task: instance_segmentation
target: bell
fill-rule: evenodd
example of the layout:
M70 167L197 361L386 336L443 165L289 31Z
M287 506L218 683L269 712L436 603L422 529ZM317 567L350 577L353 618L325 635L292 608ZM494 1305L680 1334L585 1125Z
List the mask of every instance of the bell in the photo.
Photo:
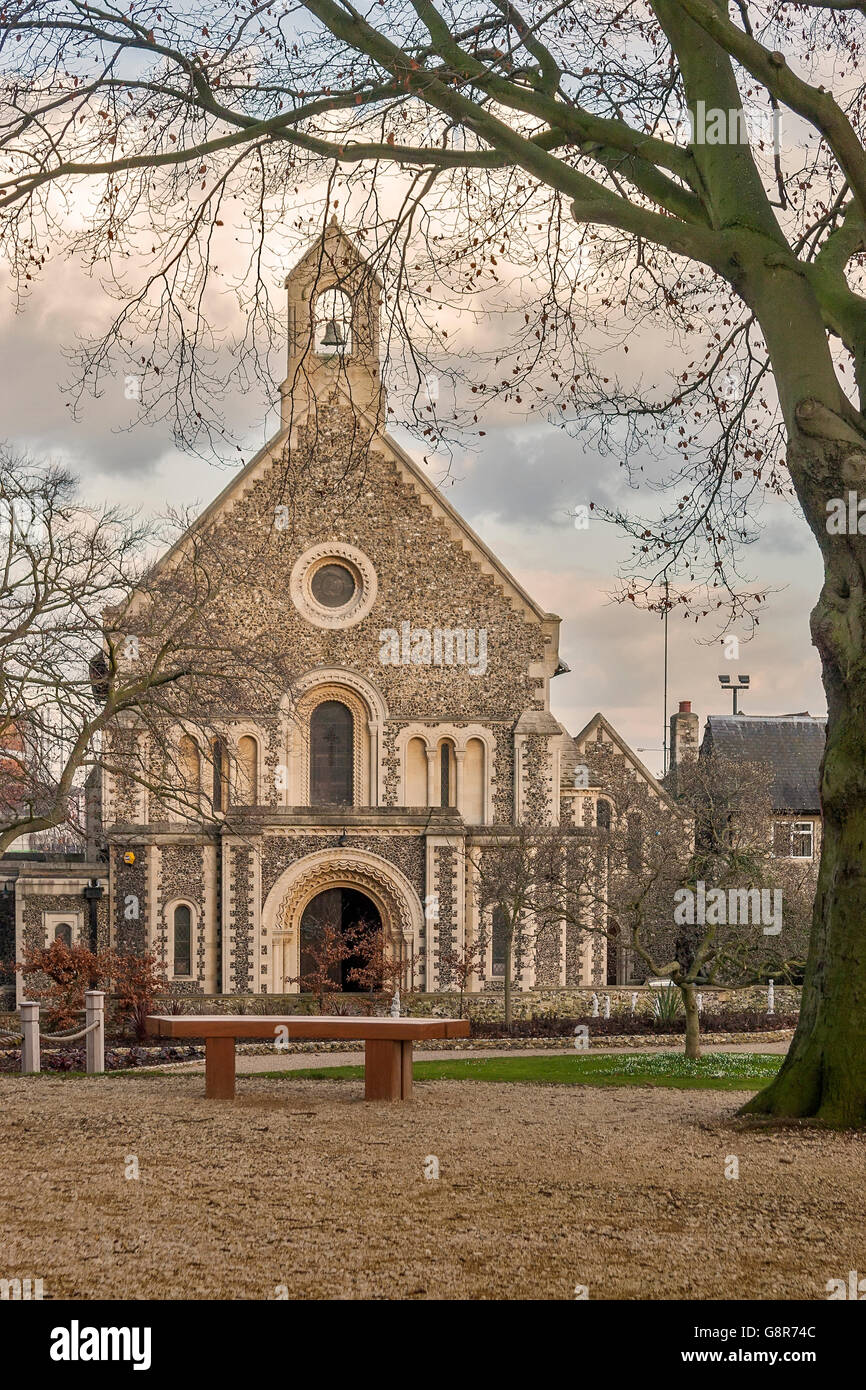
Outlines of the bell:
M336 320L332 318L328 322L323 339L323 345L328 346L341 347L345 345L345 338L341 326Z

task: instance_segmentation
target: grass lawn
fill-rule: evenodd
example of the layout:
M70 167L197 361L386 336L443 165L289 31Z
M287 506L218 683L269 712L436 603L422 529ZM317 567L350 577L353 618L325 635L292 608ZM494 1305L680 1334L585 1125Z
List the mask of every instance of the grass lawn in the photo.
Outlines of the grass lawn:
M459 1080L600 1086L659 1086L685 1089L760 1090L773 1079L783 1060L779 1055L754 1053L710 1054L697 1061L686 1060L681 1053L668 1052L656 1054L592 1055L578 1054L470 1059L450 1058L446 1060L415 1062L414 1075L416 1080ZM269 1078L338 1080L362 1078L363 1067L345 1065L280 1072L258 1073Z

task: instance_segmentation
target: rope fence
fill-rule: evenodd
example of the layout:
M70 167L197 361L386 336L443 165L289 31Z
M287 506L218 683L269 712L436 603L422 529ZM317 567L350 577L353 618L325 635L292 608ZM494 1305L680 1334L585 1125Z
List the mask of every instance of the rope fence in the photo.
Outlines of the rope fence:
M66 1034L39 1034L40 1041L44 1043L76 1041L86 1036L99 1027L98 1023L94 1022L88 1026L74 1033Z

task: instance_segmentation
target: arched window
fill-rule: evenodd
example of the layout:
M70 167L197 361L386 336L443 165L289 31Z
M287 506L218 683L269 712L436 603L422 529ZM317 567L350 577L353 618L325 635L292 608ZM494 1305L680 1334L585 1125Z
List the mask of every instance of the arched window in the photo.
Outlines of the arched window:
M485 817L485 747L481 740L472 738L467 741L464 764L463 799L462 813L467 824L483 824Z
M491 946L491 961L493 977L504 978L506 971L508 927L508 915L504 908L498 906L493 910L492 923Z
M634 873L640 871L642 863L642 817L640 811L627 816L627 843L626 848L627 868Z
M596 823L598 828L606 830L610 830L611 826L611 805L607 800L599 799L596 808Z
M256 805L258 800L258 749L256 740L250 736L243 736L238 740L237 753L237 802L242 805Z
M315 708L310 720L310 802L311 806L336 805L351 805L353 801L354 730L352 712L339 701L324 701Z
M191 910L187 905L181 904L174 909L173 920L173 976L178 977L187 977L192 975L192 927Z
M350 354L352 347L352 303L348 295L339 289L332 288L324 291L316 298L315 311L314 349L317 354L325 356Z
M72 948L72 926L68 923L61 923L56 926L54 934L54 940L59 941L68 948Z
M606 984L611 985L619 984L619 957L620 953L618 941L616 939L619 935L619 927L615 922L611 922L608 931L606 946Z
M426 745L421 738L413 738L408 741L405 758L405 806L426 807L428 802L427 783L427 764Z
M440 804L443 808L455 805L455 758L453 744L448 740L443 740L440 746L439 754L440 768Z
M185 735L180 739L179 750L179 762L184 800L191 809L198 809L198 803L201 787L200 758L198 747L195 740L190 735Z
M220 738L215 738L212 745L213 771L212 804L214 812L225 812L228 808L228 763L227 752L224 741Z

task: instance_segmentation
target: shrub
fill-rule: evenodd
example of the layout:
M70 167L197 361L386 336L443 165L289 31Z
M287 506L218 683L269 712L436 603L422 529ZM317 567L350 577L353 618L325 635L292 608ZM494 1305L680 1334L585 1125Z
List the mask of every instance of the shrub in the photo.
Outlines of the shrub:
M56 940L48 948L29 948L15 968L29 977L28 992L45 1007L43 1022L45 1029L53 1031L74 1030L84 1009L84 993L108 980L112 981L118 1021L122 1026L130 1026L139 1042L146 1036L146 1016L154 1011L155 995L167 989L168 983L154 956L123 955L109 950L94 953L83 945L66 946L62 941Z
M470 1019L470 1036L481 1038L524 1037L563 1037L573 1035L577 1026L588 1026L591 1035L604 1036L667 1033L679 1034L685 1032L685 1019L682 1013L668 1023L647 1012L614 1014L608 1019L588 1015L564 1016L545 1011L526 1019L515 1019L509 1031L502 1020L490 1020L474 1017ZM757 1032L794 1028L797 1022L797 1014L770 1014L746 1009L719 1011L704 1010L700 1016L701 1032Z
M683 1005L681 993L675 985L667 985L653 992L653 1013L659 1024L668 1027L678 1020L683 1011Z
M155 1012L155 997L169 987L163 970L153 955L115 955L112 964L112 972L118 1020L124 1025L130 1027L139 1042L147 1036L146 1023L147 1016Z
M84 994L86 990L97 987L100 980L111 972L111 952L94 952L80 944L68 946L60 940L55 940L46 948L27 948L23 961L15 965L16 970L34 978L28 980L28 994L46 1006L44 1023L50 1030L73 1030L84 1008ZM41 983L40 977L47 979L47 983Z

